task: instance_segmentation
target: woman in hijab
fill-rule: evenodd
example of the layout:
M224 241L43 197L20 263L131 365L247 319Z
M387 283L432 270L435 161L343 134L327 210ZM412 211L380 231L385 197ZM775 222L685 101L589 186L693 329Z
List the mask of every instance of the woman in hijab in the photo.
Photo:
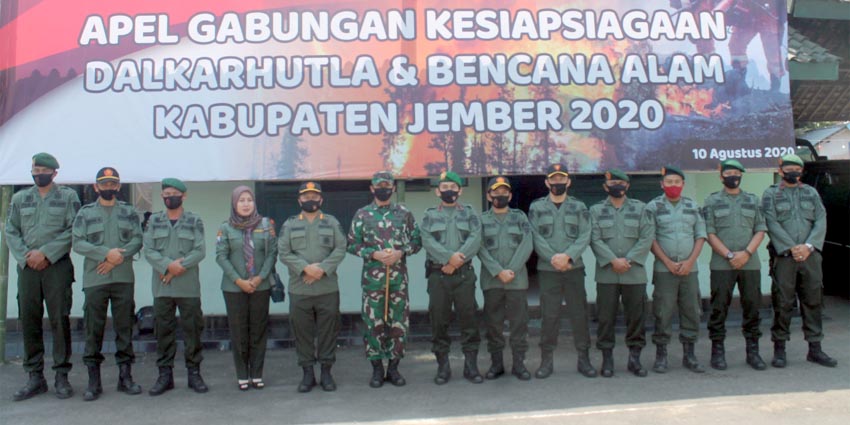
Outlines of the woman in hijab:
M277 250L276 236L273 221L258 214L253 191L245 186L238 186L232 193L230 218L222 224L217 234L216 261L223 271L221 288L224 296L231 337L231 344L239 389L245 391L251 386L257 389L265 388L262 377L267 337L270 291Z

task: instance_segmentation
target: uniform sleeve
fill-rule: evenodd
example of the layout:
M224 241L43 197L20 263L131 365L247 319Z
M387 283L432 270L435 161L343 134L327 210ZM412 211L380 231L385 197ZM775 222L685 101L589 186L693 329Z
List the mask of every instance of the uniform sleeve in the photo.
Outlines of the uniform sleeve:
M131 260L133 256L141 250L143 241L143 237L141 227L140 220L136 211L131 208L130 215L132 217L133 231L131 239L122 247L125 251L123 254L124 260Z
M76 192L68 190L66 206L62 227L64 230L42 246L39 249L51 263L54 263L71 251L72 237L72 228L76 215L80 208L80 202Z
M470 216L469 220L470 226L470 232L467 238L462 245L459 250L469 261L477 254L481 246L482 236L481 220L475 212L470 208L468 207Z
M702 209L702 215L705 222L706 232L708 234L717 234L714 216L713 211L713 207L711 197L709 197L704 201L704 205Z
M565 252L574 262L581 258L582 255L587 248L590 242L591 232L590 214L587 208L584 204L581 204L582 207L579 213L579 233L574 243L569 245Z
M818 194L816 192L815 194L817 201L815 204L815 220L808 236L806 239L806 243L810 244L819 251L822 251L826 235L826 213L825 208Z
M216 239L216 262L222 270L226 278L231 282L235 282L240 277L230 260L230 252L231 252L229 240L227 236L227 227L226 223L223 223L218 231Z
M486 271L490 276L495 277L503 270L507 269L507 267L503 267L499 262L486 247L481 247L479 250L477 255L483 267L482 274ZM499 235L500 237L503 235Z
M421 234L422 245L426 252L430 256L438 263L444 265L448 263L453 253L448 250L435 239L432 233L428 231L428 224L431 218L426 214L423 223L424 228L422 229Z
M275 224L273 220L269 218L267 221L268 225L267 234L268 242L265 251L265 257L263 261L263 265L258 274L262 280L267 279L275 268L275 264L277 260L277 236L274 228Z
M23 238L21 226L20 211L17 203L13 200L10 206L8 216L5 225L5 239L12 255L22 269L26 267L26 253L31 250L26 244Z
M515 272L520 270L528 260L533 249L533 235L531 231L531 227L525 214L520 214L520 229L522 230L523 236L522 240L516 249L508 265L509 269Z
M174 259L167 257L153 247L155 246L153 235L153 225L149 224L143 234L143 247L142 251L144 256L155 272L161 275L166 274L168 266Z
M641 217L638 241L632 247L626 255L627 259L642 266L646 266L646 261L651 249L652 243L655 238L655 221L654 212L644 207Z
M300 275L309 264L309 263L293 251L291 244L291 231L285 222L282 227L281 234L278 240L278 253L280 261L288 268L291 274L296 275Z
M613 260L617 258L616 254L607 245L602 238L599 223L598 215L595 210L591 210L591 238L590 245L599 266L603 267L609 264Z
M701 213L699 208L697 207L698 211L695 222L693 231L695 240L702 239L706 239L707 237L706 227L706 223L702 213Z
M759 208L760 202L758 196L754 195L753 196L756 207L756 213L754 219L754 225L753 232L767 232L767 227L764 215L762 208Z
M405 218L405 233L409 235L409 239L403 249L405 256L409 256L418 253L422 247L422 242L419 228L412 213L408 211Z
M84 210L81 210L76 217L72 229L73 251L87 258L100 262L104 261L110 249L102 245L95 245L87 240L88 231Z
M764 193L762 199L762 210L769 235L771 244L777 253L781 254L789 250L796 245L793 239L781 225L777 218L773 193L770 187Z
M345 257L346 253L346 238L342 231L341 225L336 221L333 226L334 230L334 248L331 252L318 266L327 274L331 274L335 272Z
M362 210L358 210L351 224L347 237L347 251L352 254L360 257L366 261L370 261L373 253L381 249L381 247L371 246L365 242L363 231L364 222Z
M191 268L196 266L204 259L206 254L205 249L206 247L204 237L204 226L200 217L196 217L194 229L194 245L191 251L186 255L181 263L184 268Z
M558 253L550 246L550 245L546 239L538 231L539 227L537 224L537 217L539 212L535 210L533 203L529 212L529 219L532 229L534 250L535 250L539 257L547 262L551 261L551 258Z

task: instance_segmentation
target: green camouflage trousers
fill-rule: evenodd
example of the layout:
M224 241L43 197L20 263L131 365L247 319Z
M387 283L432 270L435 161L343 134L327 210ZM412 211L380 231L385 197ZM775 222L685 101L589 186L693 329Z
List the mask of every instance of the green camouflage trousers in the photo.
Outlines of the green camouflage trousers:
M368 360L399 359L403 357L409 326L409 307L407 286L406 282L398 286L391 284L387 319L387 323L384 322L384 306L385 294L384 290L376 291L368 290L364 288L363 295L362 319L367 326L364 336L364 341Z

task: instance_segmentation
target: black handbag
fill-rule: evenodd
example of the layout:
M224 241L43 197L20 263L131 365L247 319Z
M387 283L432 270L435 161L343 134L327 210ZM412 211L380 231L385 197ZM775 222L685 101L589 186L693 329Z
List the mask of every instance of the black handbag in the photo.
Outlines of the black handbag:
M275 303L279 303L285 301L286 296L285 292L285 288L280 277L274 267L271 274L272 278L270 293L271 300ZM272 232L270 222L267 218L263 218L264 231L270 233ZM268 237L266 240L266 249L268 252Z

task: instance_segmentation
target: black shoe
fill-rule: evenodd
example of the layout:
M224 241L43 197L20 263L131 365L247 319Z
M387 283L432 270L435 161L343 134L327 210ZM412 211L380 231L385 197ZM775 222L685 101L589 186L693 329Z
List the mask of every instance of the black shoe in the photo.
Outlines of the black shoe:
M134 382L131 373L131 363L123 363L119 365L119 380L117 386L117 391L132 395L136 395L142 393L142 388L138 384Z
M187 369L188 373L188 387L192 389L197 393L205 393L209 391L208 387L205 383L200 373L199 367L192 367Z
M445 384L450 380L451 376L451 368L448 353L435 353L437 359L438 365L438 369L434 381L437 385L441 385Z
M612 349L603 349L602 352L603 356L603 360L601 366L601 376L608 378L613 377L614 373L614 364L613 360Z
M464 369L463 374L466 379L473 383L478 384L483 383L484 379L481 375L477 365L477 357L478 351L470 351L468 352L464 352L465 361L464 362Z
M48 386L42 371L29 373L29 378L25 386L13 394L13 401L22 401L43 393L48 392Z
M712 344L710 366L715 369L720 370L727 370L727 363L725 359L725 350L724 341L720 340L713 340Z
M531 374L525 365L525 353L513 352L512 356L513 358L512 370L511 373L516 377L521 380L526 381L531 379Z
M539 379L544 379L550 376L553 372L553 353L550 351L542 351L541 354L541 362L539 367L535 373L535 377Z
M501 376L504 375L505 371L503 359L503 353L500 351L491 353L491 365L485 375L485 379L491 380L496 379Z
M665 373L668 371L667 350L666 345L656 345L656 358L653 367L653 371L656 373Z
M304 393L310 392L316 383L314 372L314 366L308 366L302 367L303 374L302 379L297 388L297 392Z
M169 390L174 389L174 383L172 367L169 367L159 367L159 374L157 380L153 386L149 389L149 395L154 396L158 396Z
M321 369L320 384L323 390L329 392L334 391L338 388L331 374L331 369L332 365L328 364L322 364Z
M787 361L786 363L785 341L774 341L774 351L772 363L771 363L773 367L778 368L782 368L786 367Z
M598 376L596 369L592 365L590 361L589 356L588 349L578 351L577 369L582 375L588 378L594 378Z
M382 387L385 379L384 366L382 360L372 360L371 363L373 370L372 375L369 382L369 386L373 388L378 388Z
M766 369L767 366L759 354L759 346L758 339L754 338L748 338L746 341L746 361L753 369L761 371Z
M648 372L640 363L640 357L642 349L643 348L636 346L629 348L629 356L627 369L631 372L636 376L641 377L646 377Z
M822 366L829 367L837 367L837 361L832 358L822 351L821 344L820 342L809 342L809 350L807 356L807 360L818 364Z
M62 399L66 399L72 397L73 393L73 389L68 380L68 376L67 372L57 372L55 377L54 388L55 393L57 398Z
M99 398L99 396L102 392L102 388L100 370L100 365L87 365L88 375L89 378L87 387L84 393L84 401L93 401Z
M399 373L398 368L401 359L396 358L389 361L386 373L385 380L390 382L392 385L400 387L405 385L406 381L403 376Z
M705 371L703 367L699 363L695 355L694 350L694 343L690 342L683 342L683 354L682 365L689 370L695 373L704 373Z

